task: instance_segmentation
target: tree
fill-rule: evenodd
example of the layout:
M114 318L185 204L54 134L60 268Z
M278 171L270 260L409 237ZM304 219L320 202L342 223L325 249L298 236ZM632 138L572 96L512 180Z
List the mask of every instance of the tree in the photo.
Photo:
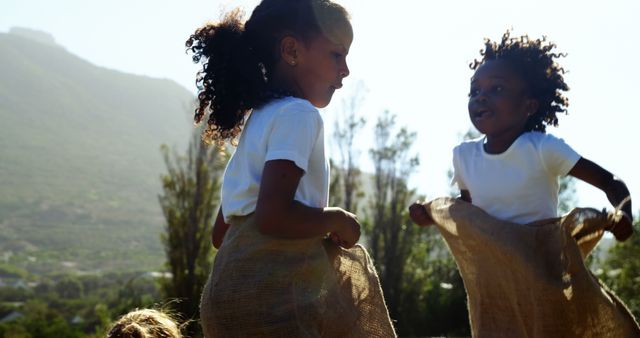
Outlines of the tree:
M618 242L611 247L603 264L604 273L601 277L605 283L625 303L636 318L640 318L640 260L637 258L640 257L640 220L636 219L634 226L634 234L626 242Z
M337 166L333 160L329 158L330 174L329 197L329 205L334 206L344 206L343 201L343 190L341 186L342 178L341 170L339 166Z
M400 304L400 313L398 318L398 330L401 335L406 336L470 336L469 319L466 300L467 298L462 279L455 263L436 227L418 228L420 234L419 239L414 245L406 264Z
M577 206L577 200L576 195L577 195L575 183L575 179L570 176L564 176L559 179L558 209L558 214L563 215L567 213Z
M363 85L359 83L353 95L343 101L342 110L335 122L334 138L333 139L339 151L340 157L339 168L331 160L332 184L332 193L334 205L338 205L351 212L356 213L358 208L357 197L362 197L360 178L361 174L358 164L359 151L355 147L354 143L358 134L366 124L364 118L358 114L358 110L364 97L364 92Z
M76 278L71 276L67 276L61 280L57 283L55 287L56 291L61 298L66 299L78 299L82 297L84 293L83 292L83 286L81 282Z
M208 277L212 262L213 250L210 240L210 230L213 223L213 218L218 209L221 180L220 176L225 164L226 156L219 148L206 146L200 139L200 131L196 130L193 135L185 157L174 154L172 159L167 146L161 148L163 153L168 173L161 176L163 192L158 198L166 221L166 231L161 237L167 257L167 266L173 276L161 285L165 296L179 299L175 302L176 310L186 319L193 319L197 317L201 292ZM196 329L194 324L188 330L192 332Z
M413 156L409 152L417 135L403 127L392 137L395 127L395 116L387 111L378 119L374 134L374 148L370 149L370 153L374 166L374 182L372 207L373 221L370 230L370 244L373 261L377 263L380 274L381 283L390 313L395 317L399 314L399 305L406 263L413 247L417 240L417 229L410 223L406 210L415 192L407 187L408 178L418 165L419 161L417 155Z
M21 311L25 315L11 322L4 323L0 323L0 333L4 337L33 337L52 338L57 337L80 338L85 336L80 329L69 324L57 310L52 308L43 300L34 299L25 303Z

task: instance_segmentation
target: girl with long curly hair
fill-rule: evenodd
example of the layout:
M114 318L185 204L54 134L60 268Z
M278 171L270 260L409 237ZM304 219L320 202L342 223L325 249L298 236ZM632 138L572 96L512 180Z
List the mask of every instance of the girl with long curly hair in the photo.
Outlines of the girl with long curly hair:
M364 249L355 246L360 236L360 225L354 213L335 207L328 207L329 169L325 148L323 120L318 109L327 106L349 72L346 59L353 37L349 15L343 7L329 0L262 0L245 23L239 10L228 13L221 22L200 27L186 42L187 50L193 53L193 61L204 64L197 78L199 104L195 111L195 122L207 122L203 137L204 141L221 145L228 141L237 146L225 170L222 187L221 205L212 233L212 243L218 249L212 272L201 299L201 321L206 337L314 337L394 335L381 295L374 270L367 270L364 278L352 278L351 273L335 274L347 260L335 256L355 254L364 259L352 268L370 263ZM351 298L379 294L375 300L383 321L367 319L373 310L362 308L363 301ZM362 293L363 280L376 291ZM386 325L386 331L373 328L381 323Z

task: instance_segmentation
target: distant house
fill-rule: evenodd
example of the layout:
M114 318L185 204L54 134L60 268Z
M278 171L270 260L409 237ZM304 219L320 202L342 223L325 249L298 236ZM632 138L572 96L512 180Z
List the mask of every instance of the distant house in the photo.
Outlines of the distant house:
M172 273L168 272L149 271L142 274L141 277L145 278L156 279L169 279L172 277Z
M15 320L24 316L21 312L15 310L4 316L1 320L0 318L0 323L10 322Z
M27 289L28 287L28 286L27 282L22 279L18 279L13 283L12 287L15 288Z
M78 324L82 324L84 321L84 320L81 316L77 315L71 319L71 324L78 325Z
M30 287L29 283L22 279L10 278L0 278L0 287L6 287L17 288L26 289Z

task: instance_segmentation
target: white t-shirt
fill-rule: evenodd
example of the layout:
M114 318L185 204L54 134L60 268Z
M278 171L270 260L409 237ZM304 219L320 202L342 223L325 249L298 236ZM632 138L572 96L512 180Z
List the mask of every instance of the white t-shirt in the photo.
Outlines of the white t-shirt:
M567 175L581 156L561 139L549 134L538 132L527 132L518 137L506 151L500 154L487 154L484 149L485 138L464 142L454 148L453 155L454 176L452 181L457 184L460 190L468 190L471 196L472 203L496 218L523 224L541 219L557 217L558 192L559 188L558 177Z
M240 137L237 148L226 167L222 186L222 210L226 223L233 216L244 216L255 211L264 166L266 161L282 159L292 161L305 172L300 181L294 199L310 207L326 207L328 202L329 178L329 166L325 153L323 120L318 110L307 100L291 97L276 99L253 111L247 120Z

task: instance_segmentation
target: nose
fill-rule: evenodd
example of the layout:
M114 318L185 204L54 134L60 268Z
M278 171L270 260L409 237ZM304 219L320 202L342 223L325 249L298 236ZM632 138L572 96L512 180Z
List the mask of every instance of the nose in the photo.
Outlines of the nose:
M343 78L347 77L350 73L349 67L348 66L346 62L345 62L340 72L340 76Z
M483 103L487 101L487 97L485 91L483 90L479 90L476 96L471 100L475 102L479 102Z

